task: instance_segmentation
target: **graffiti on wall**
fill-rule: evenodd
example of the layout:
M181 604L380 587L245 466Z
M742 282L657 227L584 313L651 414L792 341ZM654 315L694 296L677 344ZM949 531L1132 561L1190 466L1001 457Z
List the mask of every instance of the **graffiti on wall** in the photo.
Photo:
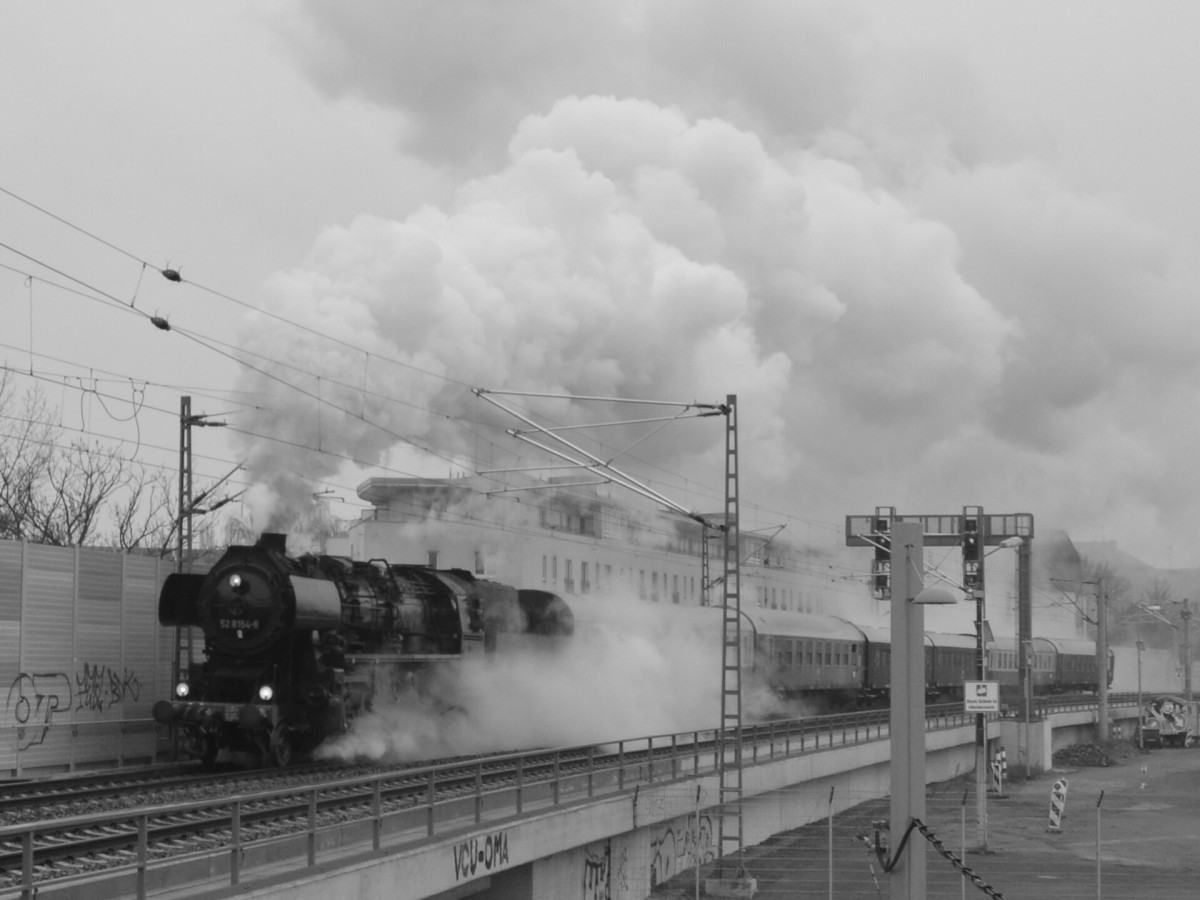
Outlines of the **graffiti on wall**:
M611 900L611 841L606 841L601 851L595 852L589 848L585 852L582 900Z
M70 710L72 701L71 684L66 673L19 673L9 687L6 704L6 715L17 727L17 749L25 749L42 743L52 726L55 715L63 710Z
M109 665L86 662L71 676L64 672L19 672L9 686L6 699L4 724L16 725L16 749L22 750L42 744L56 723L73 710L105 713L121 703L138 701L142 685L135 671L125 667L120 673Z
M681 827L669 826L651 841L651 862L650 883L652 888L682 872L715 859L717 855L713 843L713 820L711 816L696 814L687 817L686 824Z
M583 900L615 900L629 895L628 847L622 847L614 859L612 844L610 839L599 849L586 848L581 896Z
M76 710L89 710L103 712L127 700L138 701L140 692L140 681L132 670L125 667L121 673L106 665L95 665L85 662L81 671L75 673L76 691Z
M508 836L506 831L502 830L482 837L476 836L460 842L452 847L455 880L459 881L480 876L507 866L509 859Z

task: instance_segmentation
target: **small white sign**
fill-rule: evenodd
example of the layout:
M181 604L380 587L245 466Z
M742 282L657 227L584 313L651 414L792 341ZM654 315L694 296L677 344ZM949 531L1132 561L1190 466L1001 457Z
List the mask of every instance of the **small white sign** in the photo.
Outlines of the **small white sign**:
M997 682L989 682L967 681L964 685L964 711L968 713L1000 712L999 695L999 686Z

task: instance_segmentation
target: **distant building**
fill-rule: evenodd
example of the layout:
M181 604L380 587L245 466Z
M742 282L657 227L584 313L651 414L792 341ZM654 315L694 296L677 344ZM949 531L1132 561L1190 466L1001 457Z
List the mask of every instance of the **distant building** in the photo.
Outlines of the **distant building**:
M375 507L348 529L353 556L457 568L524 587L539 587L567 596L621 593L651 602L696 606L723 604L724 533L719 528L721 513L703 517L712 526L632 497L617 499L601 495L596 488L528 478L501 492L489 493L493 483L477 476L456 479L370 478L359 487L358 495ZM742 603L766 608L845 615L878 615L865 582L830 582L831 555L767 535L741 532L740 549Z

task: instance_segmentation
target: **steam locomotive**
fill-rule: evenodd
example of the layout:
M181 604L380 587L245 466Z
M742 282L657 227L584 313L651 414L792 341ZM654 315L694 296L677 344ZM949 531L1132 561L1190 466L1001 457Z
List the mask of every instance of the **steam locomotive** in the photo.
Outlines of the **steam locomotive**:
M254 546L231 546L207 574L176 573L167 577L159 597L158 619L163 626L196 627L203 631L205 658L175 684L173 699L156 702L152 714L160 724L177 726L183 751L211 765L223 749L255 752L281 767L343 731L384 692L419 691L433 668L494 650L504 635L568 636L573 628L571 612L558 596L544 591L526 591L472 576L469 572L309 554L294 558L287 556L285 535L264 534Z
M204 634L205 658L175 684L172 699L156 702L152 713L158 723L176 726L183 751L212 764L223 749L252 752L281 767L316 748L324 739L346 732L357 715L372 708L377 699L410 690L421 693L435 670L479 654L523 652L534 644L561 644L588 623L587 603L580 601L575 612L556 593L520 589L473 576L467 572L324 555L287 556L285 536L265 533L254 546L231 546L207 574L172 574L160 592L158 618L164 626L199 628ZM743 613L741 661L748 675L782 697L804 699L814 709L833 711L886 703L890 674L890 633L885 629L856 625L834 616L755 609ZM1029 682L1035 694L1096 690L1100 676L1091 642L1034 638ZM925 639L925 689L930 700L961 700L964 681L976 680L975 636L929 633ZM1015 640L990 642L987 678L1000 683L1002 702L1016 703L1018 678ZM671 607L672 617L691 620L687 626L717 639L723 626L721 609ZM1112 654L1106 675L1111 684Z

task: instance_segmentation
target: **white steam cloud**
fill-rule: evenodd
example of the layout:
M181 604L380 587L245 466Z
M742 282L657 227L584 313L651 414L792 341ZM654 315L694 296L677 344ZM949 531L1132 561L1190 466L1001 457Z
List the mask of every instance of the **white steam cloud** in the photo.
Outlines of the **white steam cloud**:
M440 669L425 696L376 701L376 710L357 719L351 733L323 747L320 754L328 758L405 760L437 758L466 753L566 746L710 728L719 720L721 612L709 609L688 617L678 608L658 607L630 599L611 598L602 604L572 603L578 629L568 644L556 650L509 652L504 644L495 654L468 659L455 669Z
M366 351L355 353L309 334L277 339L261 328L246 346L326 374L302 398L251 372L248 388L277 394L275 429L324 455L280 459L276 446L254 464L264 478L283 469L310 479L332 476L342 455L374 465L408 439L468 465L475 448L461 421L476 415L467 386L647 398L718 400L738 394L745 497L830 525L883 504L917 512L957 511L966 503L999 512L1028 512L1080 540L1130 534L1127 549L1148 551L1191 527L1200 511L1183 424L1200 385L1196 291L1163 236L1127 219L1113 204L1065 185L1016 125L994 114L966 59L892 43L870 29L868 7L838 2L550 3L440 2L343 6L313 3L285 22L301 65L330 94L360 96L395 110L406 122L405 150L441 167L453 190L422 209L366 212L319 235L307 262L273 281L279 312ZM650 461L705 483L719 470L719 435L695 430L639 448ZM317 396L357 414L317 416ZM391 358L454 380L427 378L379 360ZM583 411L556 408L559 421L579 421Z

